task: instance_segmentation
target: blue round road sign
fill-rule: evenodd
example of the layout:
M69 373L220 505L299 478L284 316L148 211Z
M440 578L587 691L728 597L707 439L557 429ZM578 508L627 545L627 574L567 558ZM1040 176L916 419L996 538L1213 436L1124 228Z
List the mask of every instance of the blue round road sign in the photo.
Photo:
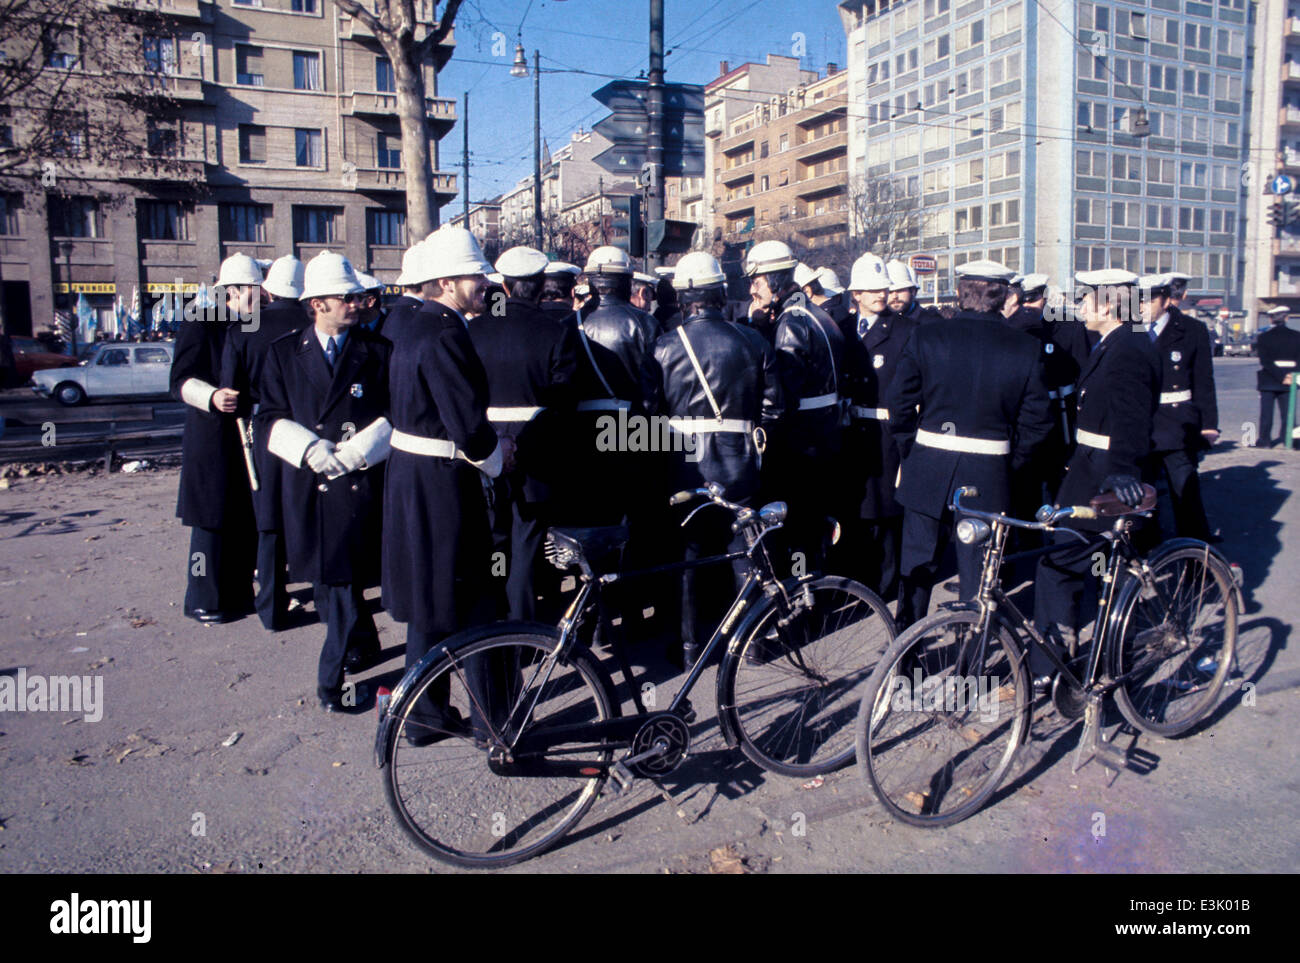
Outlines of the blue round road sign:
M1272 192L1277 195L1284 195L1292 192L1294 188L1294 183L1292 178L1285 174L1279 174L1272 180Z

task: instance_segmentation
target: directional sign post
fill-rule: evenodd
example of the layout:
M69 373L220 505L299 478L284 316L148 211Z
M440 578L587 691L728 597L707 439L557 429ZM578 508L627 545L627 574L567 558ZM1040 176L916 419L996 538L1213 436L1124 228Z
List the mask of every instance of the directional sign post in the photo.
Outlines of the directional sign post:
M648 85L646 81L616 80L599 89L592 96L612 111L611 115L596 123L594 130L611 141L613 146L595 157L595 162L613 173L634 176L648 160L649 116L647 108ZM701 176L704 172L703 86L667 83L664 87L663 144L664 175L669 176Z

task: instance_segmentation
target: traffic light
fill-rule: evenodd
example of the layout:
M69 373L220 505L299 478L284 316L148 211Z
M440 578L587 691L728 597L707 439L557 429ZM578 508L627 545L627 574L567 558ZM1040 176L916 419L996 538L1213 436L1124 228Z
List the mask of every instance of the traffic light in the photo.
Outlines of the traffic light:
M689 251L697 226L694 222L670 219L650 221L648 246L652 252L660 254L684 253Z
M1283 200L1279 199L1270 207L1267 216L1269 224L1276 229L1280 229L1286 224L1287 214L1285 203Z
M644 229L642 215L640 194L632 194L624 196L615 196L610 200L613 212L611 244L626 249L631 257L640 257L644 255Z

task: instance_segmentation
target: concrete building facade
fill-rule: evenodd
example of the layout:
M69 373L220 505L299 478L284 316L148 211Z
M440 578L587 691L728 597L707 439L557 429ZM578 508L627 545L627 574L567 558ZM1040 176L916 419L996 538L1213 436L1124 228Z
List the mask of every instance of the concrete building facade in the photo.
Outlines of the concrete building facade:
M114 300L140 290L147 307L179 281L186 290L214 280L220 260L236 250L264 259L292 253L305 260L326 249L343 251L356 266L389 281L396 277L406 245L405 185L392 70L377 40L363 24L341 13L331 0L159 0L170 26L159 36L148 36L136 70L157 74L179 100L179 110L157 120L159 149L182 161L190 176L187 183L166 182L122 167L88 172L83 193L64 196L29 178L4 185L0 247L10 330L47 329L72 292L84 292L101 319L111 315ZM455 125L456 100L437 96L437 72L451 56L455 36L448 36L424 64L435 202L446 205L456 197L456 175L438 169L438 140ZM417 3L423 32L433 27L433 4Z
M872 179L890 179L906 195L918 194L925 213L920 251L937 257L939 293L952 291L954 268L968 260L990 257L1022 272L1041 271L1065 287L1075 271L1114 266L1140 273L1179 270L1190 275L1190 299L1219 299L1238 307L1242 300L1246 203L1242 177L1249 155L1249 52L1252 15L1245 0L1119 0L1110 3L1073 0L848 0L838 5L848 40L851 115L850 170Z

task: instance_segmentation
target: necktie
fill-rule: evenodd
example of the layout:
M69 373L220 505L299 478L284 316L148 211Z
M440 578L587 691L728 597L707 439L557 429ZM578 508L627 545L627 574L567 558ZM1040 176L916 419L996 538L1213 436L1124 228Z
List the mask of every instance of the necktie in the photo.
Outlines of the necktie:
M1150 339L1153 344L1155 343L1158 337L1156 327L1153 323L1149 329L1149 333Z
M333 336L328 338L325 354L327 362L331 370L334 369L338 354L338 346Z

